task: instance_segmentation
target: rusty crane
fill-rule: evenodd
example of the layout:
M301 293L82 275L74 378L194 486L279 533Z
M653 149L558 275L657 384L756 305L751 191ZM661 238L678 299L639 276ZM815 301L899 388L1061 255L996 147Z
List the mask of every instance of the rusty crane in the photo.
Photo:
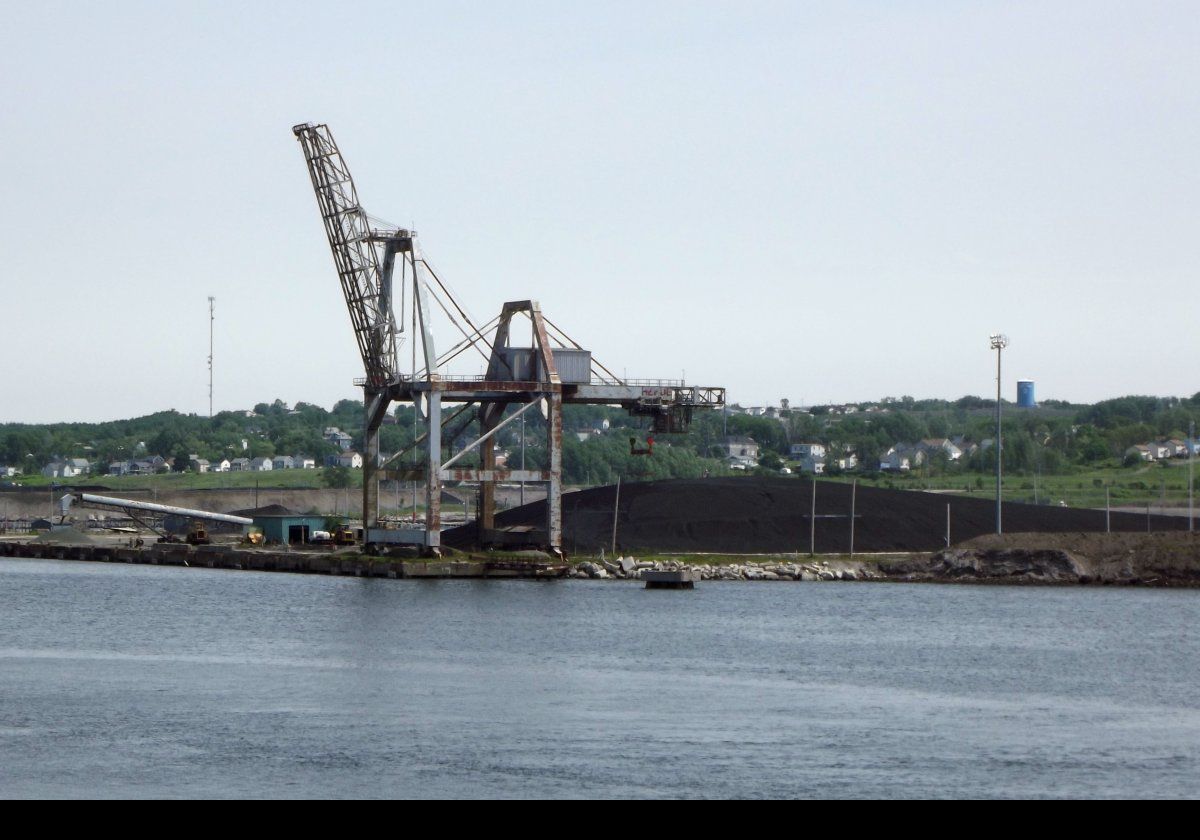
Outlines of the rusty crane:
M377 548L389 544L415 545L434 555L440 548L442 483L449 480L479 484L477 519L481 543L500 542L495 526L495 488L498 481L540 483L547 485L547 527L535 542L561 553L562 404L620 405L634 415L650 417L655 433L685 432L695 409L724 407L724 388L690 386L674 380L637 381L615 376L545 316L535 300L505 302L498 317L477 325L422 254L414 231L377 222L362 208L351 175L327 125L306 123L293 126L305 158L362 359L366 377L358 381L364 392L363 514L365 546ZM537 405L546 419L547 463L545 469L511 469L498 467L493 439L498 432ZM424 428L410 449L419 448L422 456L412 469L392 468L402 453L380 461L380 428L392 402L412 403ZM379 478L423 482L427 515L421 527L386 526L379 517ZM440 373L450 361L473 349L487 361L484 376L468 377ZM462 334L455 344L440 356L436 352L431 324L438 311ZM471 443L446 455L443 448L477 419L479 434ZM401 371L400 352L407 315L413 335L411 370ZM529 347L512 344L514 317L528 318L532 340ZM479 467L459 466L465 454L479 449ZM398 301L401 308L399 320L393 306Z

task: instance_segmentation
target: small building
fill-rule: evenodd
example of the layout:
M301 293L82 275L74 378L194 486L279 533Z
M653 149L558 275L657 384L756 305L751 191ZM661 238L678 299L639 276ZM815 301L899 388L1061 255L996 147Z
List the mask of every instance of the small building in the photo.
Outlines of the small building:
M723 441L722 446L726 458L741 462L757 462L759 455L759 445L753 438L744 436L729 436Z
M298 469L316 469L316 462L314 458L308 456L296 455L293 458L293 468Z
M825 472L825 462L821 459L809 456L799 460L799 472L812 475L823 475Z
M912 462L910 457L904 450L894 447L881 457L879 468L882 471L896 471L898 472L911 470Z
M363 458L358 452L343 452L337 459L337 465L343 467L354 469L362 469L363 465Z
M231 463L229 459L223 459L212 463L210 467L210 471L215 472L231 472Z
M1144 461L1151 461L1155 460L1154 454L1150 446L1146 445L1135 445L1128 448L1125 452L1125 457L1129 457L1135 455Z
M272 460L272 468L275 470L282 470L293 469L295 466L295 461L292 456L284 455L277 455Z
M791 445L790 450L791 458L799 460L809 459L820 460L824 460L827 454L825 445L817 443L800 443Z
M271 471L273 467L273 463L271 458L262 457L251 459L248 471L257 472Z
M197 473L207 473L211 471L211 463L205 459L197 457L192 457L189 462L189 464L192 470Z
M250 471L250 459L242 457L235 458L230 461L230 472L243 472Z
M921 451L931 457L939 452L944 452L949 462L957 461L962 458L963 452L953 441L943 438L934 438L932 439L923 439L916 445L916 449Z
M266 543L285 545L310 543L313 532L326 529L326 517L318 515L288 513L286 514L256 514L251 517L255 526L261 530Z
M353 443L353 437L342 431L337 427L327 427L324 431L323 436L325 440L334 445L343 452L348 451L351 447Z

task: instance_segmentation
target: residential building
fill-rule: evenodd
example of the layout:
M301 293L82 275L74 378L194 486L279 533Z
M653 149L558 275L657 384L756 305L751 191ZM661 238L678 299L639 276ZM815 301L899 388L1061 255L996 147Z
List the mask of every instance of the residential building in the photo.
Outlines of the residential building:
M1155 460L1154 455L1149 445L1135 445L1128 448L1125 452L1125 458L1135 454L1144 461L1151 461Z
M949 461L957 461L963 456L963 451L955 443L948 439L942 438L936 438L932 439L923 439L914 447L930 457L938 452L944 452Z
M759 445L753 438L744 436L728 436L721 445L726 459L732 464L744 467L752 467L757 465L759 454Z
M343 452L349 451L353 443L353 437L336 427L327 427L324 432L323 436L325 440L336 446Z

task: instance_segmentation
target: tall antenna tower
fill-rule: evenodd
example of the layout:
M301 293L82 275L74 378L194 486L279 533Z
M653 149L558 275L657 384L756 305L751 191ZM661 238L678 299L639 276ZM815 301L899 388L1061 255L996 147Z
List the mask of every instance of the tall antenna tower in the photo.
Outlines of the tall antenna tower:
M213 329L215 317L214 305L216 297L210 296L208 298L210 314L210 351L208 356L209 386L209 414L210 420L213 416Z

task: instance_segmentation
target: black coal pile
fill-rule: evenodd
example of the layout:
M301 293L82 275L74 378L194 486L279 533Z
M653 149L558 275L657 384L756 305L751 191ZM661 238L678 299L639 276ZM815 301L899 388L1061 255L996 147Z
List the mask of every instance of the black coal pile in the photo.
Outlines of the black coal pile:
M811 529L815 520L815 546L817 553L846 553L850 547L851 484L820 480L816 485L816 516L812 518L813 482L804 479L738 478L670 480L622 485L617 516L617 551L622 552L777 553L809 550ZM854 547L855 552L932 551L944 548L948 505L953 544L995 531L995 500L860 486L856 497ZM611 548L616 486L605 486L563 495L563 549L569 553L593 553ZM1003 504L1003 524L1006 532L1055 533L1105 531L1105 511L1014 503ZM497 527L526 526L544 527L546 511L544 500L497 514ZM1147 531L1148 520L1145 515L1112 513L1113 531ZM474 524L444 532L443 543L454 547L467 547L475 542ZM1155 531L1187 529L1186 517L1153 516L1148 526Z

